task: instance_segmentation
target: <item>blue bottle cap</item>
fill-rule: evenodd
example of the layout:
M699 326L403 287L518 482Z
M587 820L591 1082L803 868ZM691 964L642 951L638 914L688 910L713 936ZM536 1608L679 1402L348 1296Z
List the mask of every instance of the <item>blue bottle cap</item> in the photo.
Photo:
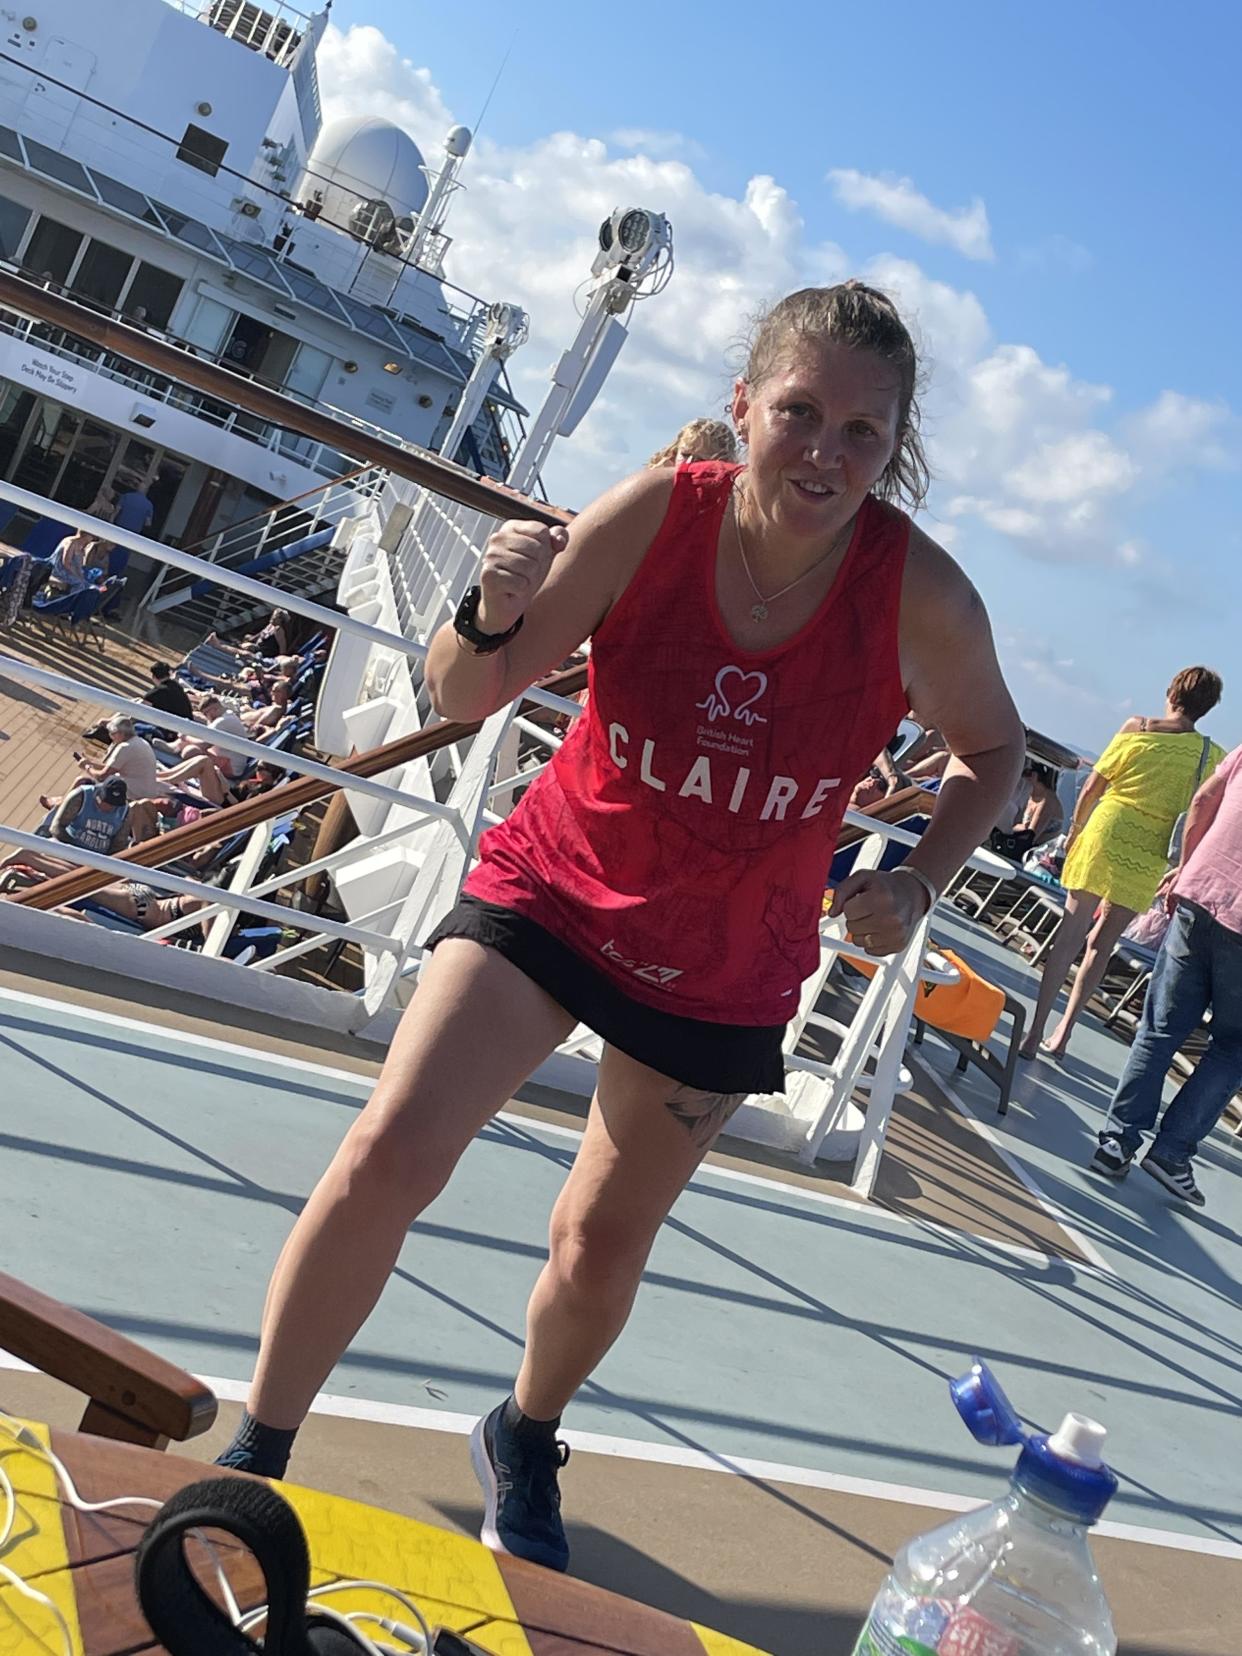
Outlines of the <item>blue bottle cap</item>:
M1069 1414L1054 1434L1027 1434L1018 1415L987 1365L977 1359L968 1374L950 1382L951 1396L959 1414L977 1441L992 1446L1020 1444L1022 1448L1013 1477L1015 1487L1067 1515L1072 1521L1090 1525L1097 1521L1119 1485L1115 1474L1101 1459L1100 1450L1106 1435L1104 1428L1082 1416Z
M1091 1525L1097 1522L1118 1487L1117 1476L1101 1461L1091 1465L1068 1457L1055 1446L1061 1431L1051 1437L1042 1433L1026 1439L1013 1476L1015 1487L1063 1513L1075 1522Z
M977 1441L990 1446L996 1446L1022 1443L1025 1437L1020 1419L994 1375L985 1363L977 1359L968 1374L950 1382L950 1393L959 1414Z

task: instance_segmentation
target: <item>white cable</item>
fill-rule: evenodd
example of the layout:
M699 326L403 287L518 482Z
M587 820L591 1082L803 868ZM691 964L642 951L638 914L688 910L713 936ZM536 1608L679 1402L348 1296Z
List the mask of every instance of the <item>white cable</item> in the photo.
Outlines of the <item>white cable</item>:
M129 1505L161 1510L165 1502L148 1497L122 1496L95 1502L85 1501L60 1458L19 1420L0 1409L0 1426L21 1446L50 1463L60 1483L68 1504L81 1513L100 1513ZM400 1590L388 1584L366 1579L345 1579L311 1589L307 1601L314 1601L352 1589L378 1592L398 1602L418 1626L418 1633L400 1623L362 1611L386 1631L396 1633L412 1649L430 1653L432 1644L430 1627L417 1604ZM228 1612L235 1626L243 1631L266 1616L267 1604L243 1614L212 1542L198 1530L189 1532L205 1546ZM0 1465L0 1493L3 1497L5 1516L0 1536L0 1554L8 1546L18 1511L15 1491L6 1471ZM55 1603L21 1581L8 1567L0 1563L0 1571L27 1595L48 1606L61 1624L71 1656L68 1627ZM380 1648L358 1632L368 1656L379 1656ZM346 1621L328 1606L316 1605L333 1620Z
M87 1514L104 1512L127 1506L136 1506L158 1511L166 1503L149 1497L117 1497L90 1503L81 1496L68 1470L54 1452L21 1422L0 1409L0 1426L20 1445L50 1463L60 1483L68 1504L78 1512ZM201 1531L191 1531L207 1551L229 1616L237 1626L241 1612L215 1547ZM0 1553L8 1543L16 1511L15 1494L6 1473L0 1467L0 1476L3 1480L7 1518L5 1530L0 1539Z
M371 1611L359 1611L352 1614L365 1617L403 1638L412 1649L430 1652L432 1643L430 1627L418 1606L402 1591L388 1584L368 1579L344 1579L313 1588L308 1595L308 1601L316 1601L316 1608L327 1611L328 1607L317 1602L324 1598L347 1591L373 1591L394 1599L410 1614L418 1626L419 1632L415 1633L398 1622L392 1622ZM241 1631L245 1631L266 1617L268 1606L264 1605L247 1612L238 1624Z
M63 1613L50 1597L27 1583L6 1565L0 1563L0 1580L5 1580L22 1595L50 1611L56 1621L63 1640L64 1656L73 1656L73 1642L70 1627Z

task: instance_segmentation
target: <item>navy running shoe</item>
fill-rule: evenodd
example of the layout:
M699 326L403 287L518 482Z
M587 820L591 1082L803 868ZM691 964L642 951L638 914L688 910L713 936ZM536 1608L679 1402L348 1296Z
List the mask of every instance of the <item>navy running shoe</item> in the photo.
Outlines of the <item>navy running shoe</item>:
M563 1573L568 1568L569 1548L561 1518L558 1473L569 1459L569 1447L550 1433L511 1427L505 1420L506 1404L501 1404L476 1424L471 1437L471 1461L485 1498L485 1514L480 1536L487 1547Z

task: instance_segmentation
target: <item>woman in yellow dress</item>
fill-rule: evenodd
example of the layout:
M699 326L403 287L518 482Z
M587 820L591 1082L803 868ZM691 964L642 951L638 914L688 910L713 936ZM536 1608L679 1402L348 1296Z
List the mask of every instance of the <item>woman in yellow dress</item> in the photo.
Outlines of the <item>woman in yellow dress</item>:
M1044 964L1035 1014L1019 1055L1030 1060L1041 1052L1055 1059L1064 1055L1072 1028L1100 982L1120 936L1135 915L1149 908L1169 864L1169 843L1178 817L1187 809L1197 787L1220 764L1224 750L1196 731L1196 724L1219 702L1223 682L1213 670L1198 665L1178 672L1169 687L1162 718L1130 718L1106 748L1079 795L1068 835L1062 883L1068 893L1066 910ZM1053 1003L1085 939L1088 946L1061 1019L1048 1043L1040 1042Z

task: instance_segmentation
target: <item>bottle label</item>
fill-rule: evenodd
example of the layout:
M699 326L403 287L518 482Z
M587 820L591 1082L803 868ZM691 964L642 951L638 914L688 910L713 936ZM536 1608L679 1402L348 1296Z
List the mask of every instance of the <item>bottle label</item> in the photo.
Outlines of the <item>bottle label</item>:
M908 1632L893 1632L873 1614L868 1620L854 1649L853 1656L1018 1656L1019 1644L1017 1637L996 1626L972 1607L964 1606L952 1610L935 1600L921 1603L907 1622Z
M939 1656L1017 1656L1019 1645L1018 1638L995 1625L973 1608L965 1606L955 1610L937 1647Z
M891 1632L872 1615L868 1620L854 1649L853 1656L936 1656L934 1648L909 1637Z

